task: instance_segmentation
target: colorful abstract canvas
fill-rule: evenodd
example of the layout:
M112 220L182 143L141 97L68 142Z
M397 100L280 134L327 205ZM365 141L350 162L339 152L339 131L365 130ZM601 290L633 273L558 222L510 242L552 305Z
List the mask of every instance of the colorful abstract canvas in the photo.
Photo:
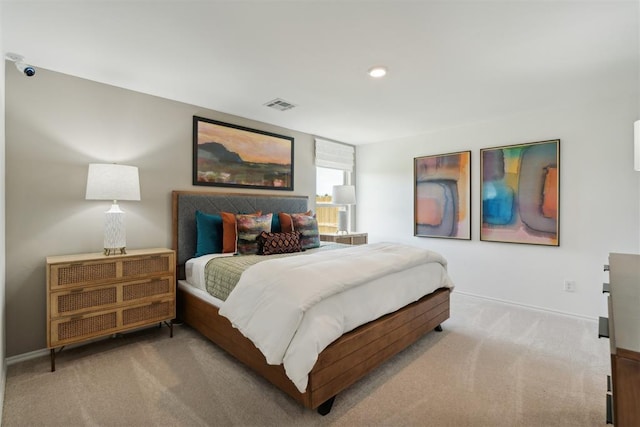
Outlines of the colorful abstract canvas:
M481 149L481 225L480 240L490 241L559 246L559 212L560 188L559 184L560 168L560 140L552 140L486 149Z
M414 179L415 183L414 202L414 236L435 237L471 240L471 224L470 219L471 201L470 188L471 166L471 151L465 151L456 153L419 157L414 159Z

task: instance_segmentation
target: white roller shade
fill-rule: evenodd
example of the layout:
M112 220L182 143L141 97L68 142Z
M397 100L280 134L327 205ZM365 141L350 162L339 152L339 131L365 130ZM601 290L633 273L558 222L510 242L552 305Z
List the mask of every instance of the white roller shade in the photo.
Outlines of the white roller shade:
M315 138L315 162L316 166L327 168L336 169L352 172L354 168L355 158L355 146Z

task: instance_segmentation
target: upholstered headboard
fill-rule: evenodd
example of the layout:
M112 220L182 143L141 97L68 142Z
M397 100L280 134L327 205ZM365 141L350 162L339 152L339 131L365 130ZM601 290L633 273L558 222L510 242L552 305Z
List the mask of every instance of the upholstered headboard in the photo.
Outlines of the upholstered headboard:
M172 191L173 238L173 249L177 252L178 275L180 279L183 274L183 269L179 266L183 266L185 262L195 254L197 234L195 216L196 211L212 214L217 214L221 212L240 213L248 213L260 210L265 213L292 212L305 212L308 208L308 196L290 196L243 194L228 194L208 192L184 191Z

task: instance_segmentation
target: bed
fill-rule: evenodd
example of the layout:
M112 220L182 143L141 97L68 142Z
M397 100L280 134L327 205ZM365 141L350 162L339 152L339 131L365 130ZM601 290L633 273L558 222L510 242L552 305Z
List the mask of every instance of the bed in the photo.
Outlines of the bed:
M173 248L176 252L178 279L178 319L195 329L304 406L325 415L330 411L336 395L354 383L381 364L432 330L441 330L441 323L448 319L450 287L442 287L397 310L362 325L342 335L321 351L306 378L306 386L303 391L288 377L282 364L269 364L261 351L220 313L220 305L186 282L185 264L196 253L196 211L216 214L221 212L242 213L259 211L266 212L307 212L308 198L304 196L282 196L235 194L189 191L173 191L172 196L173 230Z

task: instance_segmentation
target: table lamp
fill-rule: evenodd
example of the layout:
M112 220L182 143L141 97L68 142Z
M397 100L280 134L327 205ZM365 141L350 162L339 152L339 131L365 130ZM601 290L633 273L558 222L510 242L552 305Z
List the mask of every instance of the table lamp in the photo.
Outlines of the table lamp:
M332 192L332 204L340 206L338 213L338 234L346 234L349 228L348 211L343 207L356 204L355 189L354 185L334 185Z
M105 212L104 233L104 255L116 254L119 250L120 254L126 254L126 242L125 213L118 207L118 200L140 200L140 191L138 171L138 167L115 164L89 164L86 193L86 200L113 200L110 210Z

